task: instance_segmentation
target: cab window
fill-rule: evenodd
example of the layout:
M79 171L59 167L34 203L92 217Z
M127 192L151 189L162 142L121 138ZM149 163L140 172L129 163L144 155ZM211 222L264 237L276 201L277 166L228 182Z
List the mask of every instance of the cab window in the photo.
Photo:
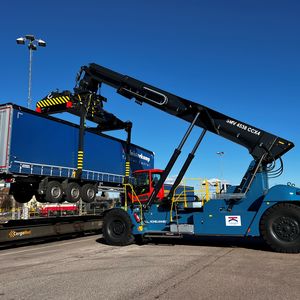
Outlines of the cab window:
M147 173L136 173L135 175L134 173L135 181L135 191L137 195L147 193L150 191L149 182L149 174Z
M161 174L159 173L152 173L152 177L151 175L152 181L152 185L154 188L156 184L157 184L161 177Z

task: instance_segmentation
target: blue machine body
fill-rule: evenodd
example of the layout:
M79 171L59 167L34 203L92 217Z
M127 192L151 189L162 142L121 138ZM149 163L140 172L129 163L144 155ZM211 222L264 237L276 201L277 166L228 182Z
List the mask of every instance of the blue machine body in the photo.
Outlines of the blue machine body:
M177 208L171 209L162 204L154 204L150 206L148 210L141 212L141 208L137 206L128 209L133 225L133 235L149 235L165 233L197 235L230 236L260 236L260 220L265 211L274 205L283 202L300 203L300 188L286 185L280 185L269 188L266 172L260 172L256 176L248 193L242 198L236 201L233 206L230 206L230 189L227 193L221 194L219 199L212 199L199 208L184 207L184 203L178 203ZM137 222L134 214L142 215L142 222Z
M52 117L42 115L15 105L8 104L0 107L0 115L2 124L1 137L2 143L0 151L1 162L0 167L0 173L11 174L36 175L62 177L71 177L77 165L78 135L79 128L75 124ZM98 134L91 132L87 129L85 134L84 157L84 162L82 178L93 181L117 182L122 183L122 179L125 173L125 142L121 140L102 134ZM130 153L131 171L154 168L154 153L136 145L131 145Z

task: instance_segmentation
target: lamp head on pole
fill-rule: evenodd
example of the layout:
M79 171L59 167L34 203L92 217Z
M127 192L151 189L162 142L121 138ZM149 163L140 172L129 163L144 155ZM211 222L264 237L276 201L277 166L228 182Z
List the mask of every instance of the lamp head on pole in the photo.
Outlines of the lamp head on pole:
M31 43L28 44L28 48L29 50L33 50L33 51L37 50L37 46L35 44Z
M46 42L44 40L40 39L38 39L37 42L38 42L38 46L42 47L46 47Z
M17 44L22 45L26 44L25 43L26 38L22 37L16 39Z
M25 37L27 40L31 41L31 42L35 40L35 39L34 35L25 35Z
M29 34L22 37L17 38L16 41L18 45L23 45L27 44L29 51L29 71L28 96L27 107L30 108L31 102L31 90L32 64L32 51L36 51L38 47L46 47L46 43L44 40L40 39L35 39L34 35L29 35Z

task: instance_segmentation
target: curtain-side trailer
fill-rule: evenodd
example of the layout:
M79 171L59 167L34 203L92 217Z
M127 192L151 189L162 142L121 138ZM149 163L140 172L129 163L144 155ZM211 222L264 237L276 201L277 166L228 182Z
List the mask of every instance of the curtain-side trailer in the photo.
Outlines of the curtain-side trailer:
M49 116L42 115L20 106L13 104L2 104L0 108L0 179L10 182L10 192L18 202L24 203L29 201L34 194L38 201L55 203L64 201L75 202L81 199L87 203L93 201L99 187L114 187L121 186L125 172L125 142L107 135L90 131L87 127L85 131L84 158L84 165L82 175L80 179L74 177L76 169L78 138L79 127L73 123ZM131 171L154 168L154 153L139 146L130 144L130 161Z

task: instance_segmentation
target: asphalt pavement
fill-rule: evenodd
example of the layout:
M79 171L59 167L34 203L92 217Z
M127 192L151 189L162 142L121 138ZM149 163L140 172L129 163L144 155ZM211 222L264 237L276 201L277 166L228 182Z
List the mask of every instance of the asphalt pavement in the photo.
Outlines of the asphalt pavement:
M79 238L5 249L0 250L1 271L0 276L0 299L86 299L222 299L300 299L300 254L282 254L271 252L258 240L247 241L235 239L228 240L215 238L179 241L158 241L140 246L132 245L125 247L115 247L104 244L100 236L88 236Z

